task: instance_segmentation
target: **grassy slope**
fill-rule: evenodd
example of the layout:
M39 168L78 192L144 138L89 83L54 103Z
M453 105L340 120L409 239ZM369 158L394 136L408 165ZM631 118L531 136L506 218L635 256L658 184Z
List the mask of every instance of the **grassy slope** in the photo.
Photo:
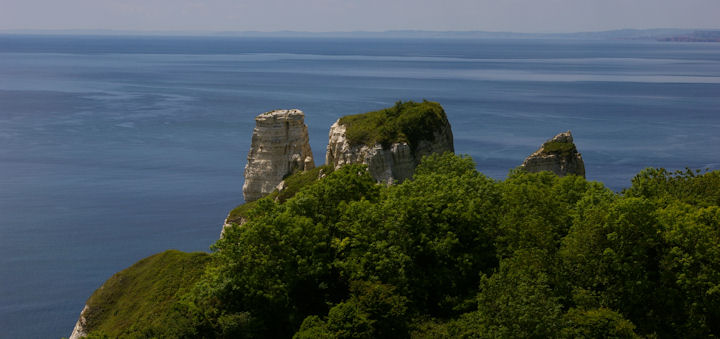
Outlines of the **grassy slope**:
M407 102L397 102L393 107L377 111L360 114L346 116L340 119L340 124L347 126L346 134L348 141L353 145L365 145L372 146L378 143L387 148L393 143L400 142L407 142L413 148L418 141L432 139L434 131L448 123L447 117L441 105L435 102L425 101L418 103L409 101Z
M173 326L173 308L183 294L188 291L202 274L210 258L208 254L200 252L188 253L173 250L169 250L141 260L130 267L113 275L88 300L89 312L86 312L87 326L91 334L101 334L113 337L127 337L144 336L149 329L161 329L168 326Z

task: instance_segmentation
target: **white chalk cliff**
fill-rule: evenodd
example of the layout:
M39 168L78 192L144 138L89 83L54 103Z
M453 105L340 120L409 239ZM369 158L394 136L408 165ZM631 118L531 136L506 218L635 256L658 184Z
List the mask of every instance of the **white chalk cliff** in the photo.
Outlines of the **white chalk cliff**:
M414 148L406 142L393 143L386 148L379 144L371 145L352 145L346 137L346 127L338 120L330 128L326 157L326 164L332 164L336 169L346 164L353 164L358 163L367 165L369 173L379 182L391 184L395 182L401 182L411 177L423 156L435 153L454 152L453 136L449 123L437 127L431 140L420 140Z
M89 310L88 306L85 305L71 334L69 339L78 339L87 336L87 327L86 329L87 324L86 315Z
M533 172L550 171L561 177L568 175L575 175L585 177L585 171L584 162L574 143L571 132L567 131L559 134L547 141L535 152L525 159L520 167L529 172Z
M295 109L290 110L277 110L261 114L256 117L256 126L253 132L251 146L247 159L244 176L243 194L246 202L254 201L273 191L280 182L289 174L314 168L315 164L310 146L307 127L304 122L304 115L302 111Z

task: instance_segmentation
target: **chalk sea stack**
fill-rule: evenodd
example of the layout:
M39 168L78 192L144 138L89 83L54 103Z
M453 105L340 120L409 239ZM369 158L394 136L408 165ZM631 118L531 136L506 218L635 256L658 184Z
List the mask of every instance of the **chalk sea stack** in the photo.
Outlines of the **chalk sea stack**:
M440 104L427 101L417 102L399 102L393 107L377 111L342 117L333 124L330 129L325 163L338 168L346 164L360 163L368 166L368 171L375 180L388 184L401 182L411 177L423 156L435 153L454 152L452 131L446 115Z
M243 194L246 202L254 201L273 191L283 178L293 173L314 168L315 164L310 146L307 127L304 122L304 113L296 108L290 110L277 110L261 114L255 118L256 126L253 131L251 146L247 159L244 176Z
M583 160L574 143L571 132L567 131L556 135L552 139L548 140L535 152L525 159L520 167L529 172L533 172L550 171L561 177L568 175L575 175L585 177L585 169Z

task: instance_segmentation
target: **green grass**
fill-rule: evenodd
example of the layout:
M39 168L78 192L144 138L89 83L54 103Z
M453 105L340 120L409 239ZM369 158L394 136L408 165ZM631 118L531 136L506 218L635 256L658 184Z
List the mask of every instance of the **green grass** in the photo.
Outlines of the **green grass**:
M285 188L279 192L276 190L266 196L272 199L277 199L281 202L284 202L292 197L300 191L304 187L318 180L321 174L326 175L333 172L334 168L330 165L325 165L309 170L295 173L285 178ZM234 208L228 215L228 222L239 222L243 217L247 217L248 213L253 209L256 204L256 201L242 204Z
M300 191L304 187L317 181L321 175L327 175L333 172L334 168L330 165L325 165L309 170L295 173L285 178L285 187L282 191L278 192L276 196L280 202L284 202L292 197Z
M388 148L392 143L407 142L413 149L420 140L428 140L432 139L434 131L448 123L447 117L441 105L435 102L425 101L418 103L410 101L406 102L399 101L392 107L378 111L346 116L340 119L340 124L347 126L346 136L351 145L364 145L373 146L380 143L384 148Z
M257 200L255 201L249 202L239 205L232 210L230 212L227 218L228 223L234 222L239 223L242 218L247 217L249 211L256 206ZM275 191L268 195L274 198L274 196L278 193Z
M565 155L570 155L576 151L576 147L574 143L562 142L551 141L544 144L543 143L543 147L546 153L553 153Z
M164 327L172 326L183 319L174 310L182 295L188 292L203 273L210 256L202 252L187 253L174 250L169 250L141 260L130 267L113 275L86 301L90 312L86 312L87 326L90 334L113 337L144 337L147 333L162 333Z

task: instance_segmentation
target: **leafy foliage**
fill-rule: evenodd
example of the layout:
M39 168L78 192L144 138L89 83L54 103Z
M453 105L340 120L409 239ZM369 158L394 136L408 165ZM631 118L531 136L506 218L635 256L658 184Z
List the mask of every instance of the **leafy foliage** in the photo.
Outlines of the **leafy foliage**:
M624 319L622 315L609 309L604 308L590 309L588 310L573 308L566 313L564 318L566 325L560 333L562 337L567 338L640 338L634 331L635 327L630 321Z
M536 249L518 251L515 255L502 261L498 270L489 277L485 276L481 282L478 297L478 310L471 316L475 321L483 325L484 331L475 335L484 335L494 337L506 337L543 338L551 337L563 327L562 320L562 308L557 296L554 295L544 261L545 253Z
M720 193L717 189L720 184L720 171L709 172L702 174L700 170L694 170L688 169L681 171L670 172L662 168L658 169L647 168L634 177L632 181L632 186L624 191L624 194L628 196L641 196L645 198L653 200L658 203L664 203L674 200L682 201L693 205L706 206L716 206L720 205Z
M394 186L377 185L363 166L346 166L324 176L309 173L296 193L285 200L268 197L259 200L245 212L246 224L228 228L223 238L216 243L204 276L175 303L156 310L156 317L173 320L174 325L162 332L146 322L125 325L140 336L206 337L387 338L452 338L559 337L563 338L708 337L720 335L720 172L645 170L633 179L633 185L620 194L577 176L558 177L549 172L533 173L513 170L505 181L494 181L477 172L471 158L448 154L426 156L411 179Z
M407 303L407 298L395 293L395 287L378 283L356 282L351 287L351 297L346 301L338 304L329 310L326 320L314 315L305 319L299 331L295 334L294 338L317 338L321 337L344 338L400 338L407 337L408 330Z
M343 207L350 201L364 199L376 199L380 188L361 165L344 167L330 174L321 181L312 184L284 203L279 203L269 198L260 199L249 216L250 220L243 225L229 228L215 246L218 265L210 273L211 296L219 300L219 307L225 312L243 312L249 309L265 336L289 336L308 315L328 312L328 302L338 302L347 296L348 282L341 278L333 263L336 255L335 224L339 218Z

